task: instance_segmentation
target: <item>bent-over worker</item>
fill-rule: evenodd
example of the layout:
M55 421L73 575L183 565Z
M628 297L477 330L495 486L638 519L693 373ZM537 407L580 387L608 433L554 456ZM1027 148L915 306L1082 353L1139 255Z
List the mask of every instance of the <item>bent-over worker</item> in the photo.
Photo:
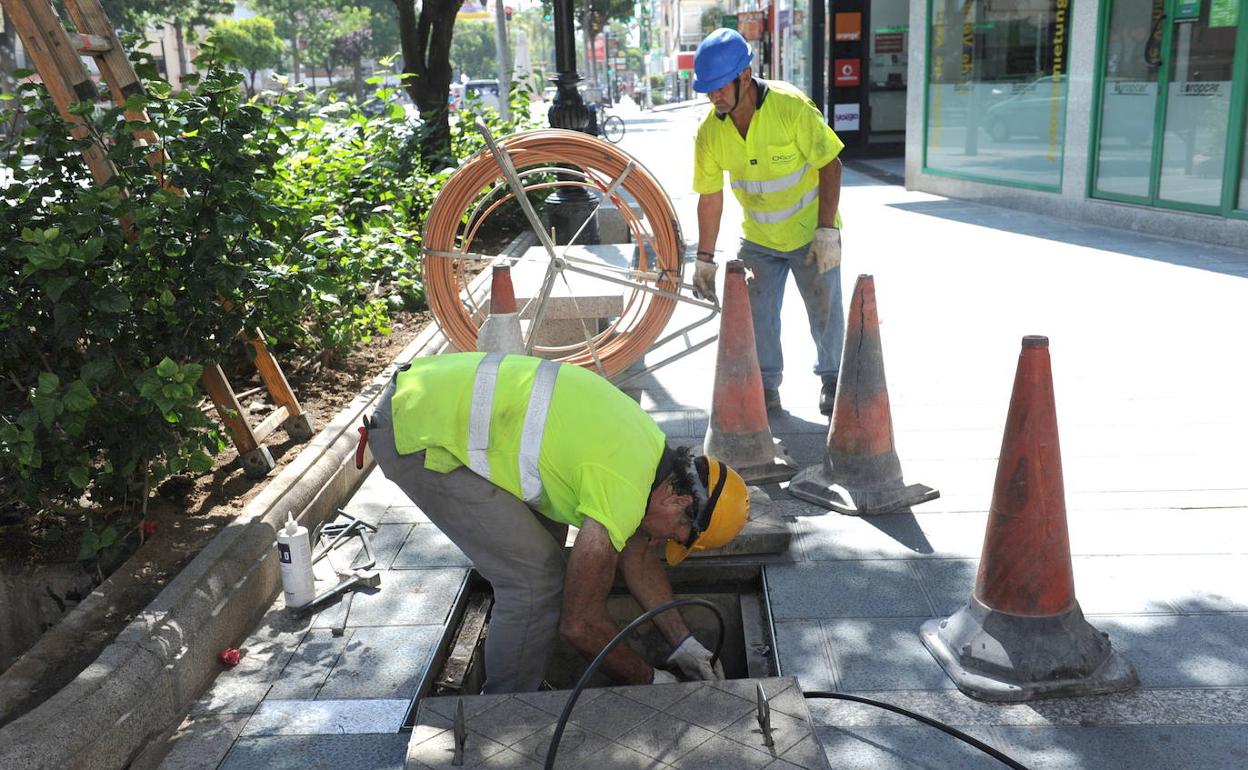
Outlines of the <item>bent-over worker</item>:
M379 468L472 560L477 570L492 584L495 601L485 646L486 693L532 691L541 685L558 631L587 659L599 653L618 631L607 611L607 598L618 566L631 593L645 610L672 600L672 588L653 546L666 542L666 562L676 565L691 552L721 547L735 537L748 518L749 493L740 476L721 462L669 447L656 422L634 401L593 371L527 356L477 353L459 353L417 359L398 374L365 426ZM689 679L723 678L711 665L712 653L691 634L678 610L655 617L655 623L674 648L664 664ZM653 668L626 645L618 645L603 662L604 672L622 684L677 682L675 674ZM580 529L565 565L563 546L569 524Z

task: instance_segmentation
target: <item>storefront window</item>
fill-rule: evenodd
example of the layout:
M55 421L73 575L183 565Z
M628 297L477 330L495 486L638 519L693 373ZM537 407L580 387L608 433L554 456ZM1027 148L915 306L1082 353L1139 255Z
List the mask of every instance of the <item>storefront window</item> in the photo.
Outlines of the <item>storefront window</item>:
M1164 17L1164 3L1160 0L1113 0L1108 31L1103 76L1096 192L1142 197L1149 195L1155 115L1161 57L1161 21Z
M926 137L926 168L982 178L1054 188L1060 185L1064 143L1068 49L1070 38L1070 0L931 0L929 40L930 51Z
M1248 122L1246 122L1242 147L1242 165L1237 199L1238 203L1238 208L1242 210L1248 210Z

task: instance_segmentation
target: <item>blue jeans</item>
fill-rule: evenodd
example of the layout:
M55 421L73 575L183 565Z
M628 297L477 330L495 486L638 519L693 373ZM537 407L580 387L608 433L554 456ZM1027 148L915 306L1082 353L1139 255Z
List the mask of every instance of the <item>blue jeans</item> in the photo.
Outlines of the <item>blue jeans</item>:
M820 376L838 376L844 341L844 315L839 266L820 275L815 265L806 265L807 246L788 252L777 251L743 239L737 256L754 275L748 284L757 353L764 389L777 389L782 381L783 355L781 344L781 307L788 274L792 270L806 308L811 335L816 347L817 355L814 373Z

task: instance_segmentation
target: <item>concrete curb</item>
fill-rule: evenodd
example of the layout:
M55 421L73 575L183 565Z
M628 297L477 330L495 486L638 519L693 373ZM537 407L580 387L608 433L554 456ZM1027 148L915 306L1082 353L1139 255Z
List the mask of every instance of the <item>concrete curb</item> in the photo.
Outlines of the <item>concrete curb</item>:
M310 529L335 514L373 468L370 456L362 472L354 467L355 427L401 363L445 349L448 343L432 320L416 339L303 449L298 456L233 521L208 544L78 677L34 710L0 729L0 766L9 770L125 767L152 737L174 726L221 670L216 653L246 636L280 591L280 575L273 545L276 531L291 510ZM89 622L91 608L106 602L107 582L63 622L80 625Z

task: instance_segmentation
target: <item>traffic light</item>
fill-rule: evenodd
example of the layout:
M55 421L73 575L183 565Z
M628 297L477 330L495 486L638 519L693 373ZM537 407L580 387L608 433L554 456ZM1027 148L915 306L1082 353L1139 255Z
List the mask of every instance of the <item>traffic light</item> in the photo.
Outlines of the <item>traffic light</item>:
M504 8L505 20L509 22L512 20L513 10L512 6L505 6Z

